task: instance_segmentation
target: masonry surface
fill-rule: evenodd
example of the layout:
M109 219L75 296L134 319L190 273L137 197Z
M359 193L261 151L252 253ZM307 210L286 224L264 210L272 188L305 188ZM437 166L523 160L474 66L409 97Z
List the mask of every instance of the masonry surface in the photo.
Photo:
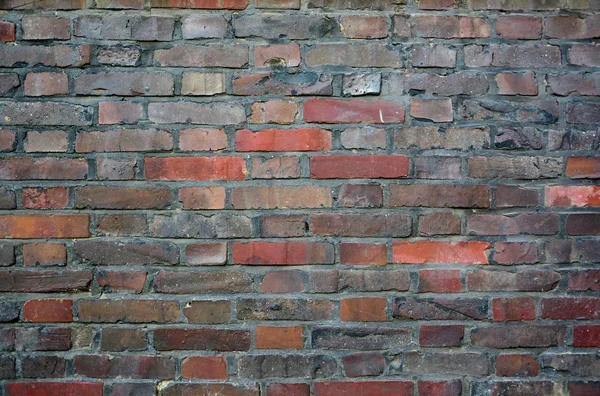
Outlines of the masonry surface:
M591 396L600 394L600 155L600 0L0 0L0 396L460 396Z

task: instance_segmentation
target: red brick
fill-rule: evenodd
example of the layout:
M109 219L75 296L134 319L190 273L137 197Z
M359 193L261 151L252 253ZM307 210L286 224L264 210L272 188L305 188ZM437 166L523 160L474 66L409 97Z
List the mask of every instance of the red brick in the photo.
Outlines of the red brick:
M179 190L179 200L182 204L184 209L192 209L196 210L203 209L205 210L210 209L224 209L225 205L225 187L213 186L211 187L184 187Z
M15 32L15 24L10 22L4 21L0 21L0 41L5 42L14 42L16 37Z
M23 239L36 238L40 239L47 238L85 238L89 237L89 216L86 214L60 214L52 215L32 214L30 215L0 215L0 238L12 237L13 238Z
M303 349L303 326L286 327L256 326L255 331L255 345L256 349Z
M226 254L227 248L225 243L204 243L202 244L190 244L185 247L185 264L194 266L199 265L223 265L226 261Z
M329 243L305 242L293 242L250 242L246 243L234 242L232 250L234 264L255 265L295 265L318 264L333 264L334 260L334 251L333 246Z
M270 158L256 157L252 158L252 179L276 179L299 178L301 173L300 157L290 156L288 157L276 157Z
M457 216L451 213L433 213L425 215L419 215L419 235L446 235L461 234L461 219Z
M46 299L44 300L28 300L23 307L23 316L26 322L47 323L54 323L73 322L73 303L71 299Z
M388 395L401 396L414 396L413 383L408 381L349 381L345 382L341 381L331 381L329 382L315 382L314 387L314 396L379 396Z
M246 8L248 4L248 0L150 0L150 6L154 8L180 8L203 9L214 9L218 10L222 9L233 10L242 10Z
M454 293L462 291L462 287L461 274L460 270L442 270L433 269L429 270L419 270L419 293L425 293L429 292L434 293Z
M600 158L586 157L570 157L567 159L566 174L569 178L577 179L588 178L595 179L600 178Z
M48 396L60 394L62 396L103 396L103 384L100 382L26 382L14 382L6 384L5 388L7 396Z
M226 149L228 145L227 136L224 129L204 128L198 129L185 129L180 131L179 144L180 151L210 151Z
M398 123L403 123L405 119L405 110L403 102L397 101L370 100L372 101L352 99L354 100L326 99L308 99L304 105L304 120L309 123L326 123L330 124L341 123L373 123L377 124Z
M340 187L338 198L338 205L341 207L355 207L359 208L372 207L381 207L383 204L383 190L380 184L345 184Z
M451 99L417 99L411 98L411 104L410 115L414 118L428 120L435 122L449 122L453 121L453 112Z
M409 168L409 160L407 156L399 155L334 155L330 156L314 156L310 158L310 168L311 178L324 179L345 179L384 178L396 178L408 176Z
M493 318L495 322L516 321L536 320L536 304L534 299L530 297L512 297L510 298L496 298L492 300L492 304Z
M414 37L437 38L443 38L447 39L456 38L486 38L490 37L491 31L490 24L482 18L463 16L418 15L411 18L412 30Z
M65 208L68 204L68 189L63 187L55 187L53 188L25 188L22 190L23 206L24 208L33 209L60 209Z
M343 34L347 38L356 39L383 38L387 37L388 26L387 25L387 18L382 16L370 16L348 15L340 16L340 28Z
M127 271L99 271L96 276L97 281L99 286L102 287L105 292L120 293L133 293L138 294L142 292L146 281L147 273L144 271L137 271L129 270Z
M272 100L272 101L252 103L252 113L250 122L256 124L274 123L279 124L290 124L294 123L298 111L298 107L296 103L282 100Z
M387 314L386 310L387 306L387 302L385 298L347 298L340 300L340 320L345 321L375 322L386 321L387 319Z
M585 291L588 290L596 291L600 290L600 270L588 269L590 270L582 270L570 273L569 275L568 286L569 290Z
M49 243L39 243L35 244L29 244L23 245L23 265L28 266L34 266L38 265L43 266L61 266L66 264L67 255L65 246L63 244Z
M498 95L519 95L534 96L538 95L537 81L533 72L515 73L507 72L496 74L495 79L498 89Z
M231 204L236 209L255 209L294 208L313 208L332 207L332 202L331 191L329 187L309 186L259 186L255 187L240 187L232 189L231 194Z
M247 172L244 159L240 157L145 157L145 171L147 180L244 180Z
M543 319L568 320L595 320L600 318L600 298L588 297L562 297L558 298L546 298L541 300L541 314Z
M499 355L496 359L496 375L502 377L522 377L535 376L539 375L540 370L540 366L533 355L525 354L513 354L509 355Z
M433 263L477 264L488 264L487 251L491 246L488 242L478 241L449 242L435 241L419 241L415 242L394 242L392 249L394 263L416 264Z
M464 325L453 325L435 326L421 325L419 328L419 345L426 347L460 347L464 336Z
M573 347L600 347L600 325L578 325L573 327Z
M500 185L496 187L495 193L496 207L534 207L538 205L539 201L539 194L537 190L524 188L518 186Z
M81 158L65 158L43 157L38 158L13 157L9 158L0 158L0 180L78 180L85 179L88 171L88 164L86 160Z
M60 73L42 72L40 73L28 73L25 78L24 91L26 96L45 96L66 95L68 92L68 76L64 73Z
M280 45L258 46L254 48L254 65L257 67L270 67L281 62L288 67L295 67L299 66L301 61L300 48L299 44L278 44Z
M263 293L288 293L301 292L305 290L303 276L301 272L296 270L292 270L290 271L273 271L266 273L261 283L260 284L259 291Z
M539 262L537 243L521 242L497 242L494 244L493 261L499 264L506 265L533 264Z
M376 376L382 374L386 367L386 360L381 353L369 352L361 352L348 355L342 357L342 363L346 377L353 378L353 377Z
M68 138L68 134L66 131L58 130L46 131L41 132L33 131L28 131L26 137L27 140L24 143L24 148L25 152L67 152L69 147Z
M289 396L310 396L310 384L301 384L279 383L272 383L267 386L267 396L280 396L284 395Z
M210 380L227 380L227 362L225 358L221 356L190 356L183 360L181 369L183 378Z
M499 37L506 40L517 39L537 39L541 38L542 30L542 18L531 16L498 16L496 20L496 31Z
M253 151L277 151L281 152L292 151L323 151L331 149L331 132L329 131L317 128L304 128L302 129L292 129L288 130L270 129L254 132L247 130L240 130L236 132L235 140L236 146L236 151L244 152Z
M138 103L120 101L118 102L100 102L98 109L99 124L132 124L136 123L143 118L143 112L142 105Z
M351 265L369 265L382 266L387 264L387 249L385 244L350 243L340 243L339 247L340 253L340 264Z

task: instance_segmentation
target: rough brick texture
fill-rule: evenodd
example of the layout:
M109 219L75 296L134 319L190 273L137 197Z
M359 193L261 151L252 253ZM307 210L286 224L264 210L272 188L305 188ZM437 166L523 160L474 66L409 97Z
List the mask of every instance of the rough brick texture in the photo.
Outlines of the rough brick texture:
M600 0L0 0L0 396L600 396Z

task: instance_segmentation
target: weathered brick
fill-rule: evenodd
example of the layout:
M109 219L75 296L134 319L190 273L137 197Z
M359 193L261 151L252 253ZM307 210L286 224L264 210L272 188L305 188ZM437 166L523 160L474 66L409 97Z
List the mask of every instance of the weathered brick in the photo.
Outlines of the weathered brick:
M386 361L384 357L381 353L365 352L342 356L342 362L344 370L346 376L352 378L352 377L375 376L382 374L386 367Z
M411 98L410 103L410 114L413 118L421 120L427 120L435 122L451 122L454 116L451 99L419 99Z
M68 203L68 196L69 192L67 188L59 187L55 187L51 188L26 188L22 189L23 207L29 209L61 209L67 207Z
M298 111L298 107L296 103L282 100L272 100L272 101L252 103L252 114L250 122L257 124L273 123L282 124L290 124L294 123Z
M361 45L341 44L317 44L305 53L305 63L311 67L328 65L335 66L383 68L389 67L394 68L401 68L403 64L398 50L389 48L383 44L365 44Z
M202 239L225 238L247 238L251 236L252 230L251 218L240 215L218 214L213 216L198 214L190 212L179 212L181 213L155 215L150 227L150 231L154 236L164 238L191 238Z
M19 76L15 73L0 73L0 95L5 95L13 93L15 88L19 87L20 83Z
M216 394L220 393L235 396L260 396L260 389L258 385L236 386L225 383L206 384L198 383L179 383L173 382L168 385L162 390L163 396L183 396L191 394ZM198 2L198 0L193 1Z
M474 298L472 299L453 299L453 300L441 298L431 299L419 299L411 297L400 297L393 300L392 313L393 317L406 320L483 320L487 319L488 313L488 304L487 299Z
M417 15L411 18L412 32L414 37L437 38L443 38L447 39L456 38L464 39L469 38L488 38L491 34L491 28L489 23L484 19L475 17L461 16Z
M114 357L106 355L78 355L73 360L73 365L76 373L87 377L96 378L109 378L122 377L140 379L154 378L157 379L171 379L175 377L175 361L172 357L152 356L116 356Z
M594 354L574 354L549 354L541 356L541 364L544 369L558 371L574 377L587 377L596 376L600 371L600 363L598 357Z
M27 322L44 323L54 323L73 322L73 301L70 299L38 299L36 300L28 300L23 307L23 317Z
M183 308L183 313L189 323L208 324L215 324L226 323L231 320L231 301L192 301Z
M227 36L228 24L224 17L219 15L191 15L186 17L182 21L182 35L184 39L213 38L223 38Z
M171 191L166 188L141 188L119 187L89 186L75 188L75 208L81 208L104 209L162 209L168 207L173 200Z
M136 329L118 328L104 328L102 331L100 347L102 351L113 351L117 352L130 351L142 351L147 349L147 343L146 334L144 331Z
M175 264L179 262L179 248L172 242L136 240L125 243L121 242L94 240L82 240L75 243L74 259L81 262L96 265L126 265Z
M494 322L515 321L519 321L536 320L536 304L534 299L530 297L514 297L512 298L496 298L492 300L492 309Z
M80 67L90 63L91 48L89 45L75 46L61 45L47 46L35 46L5 45L0 48L0 67L13 67L17 65L20 67L42 65L52 67Z
M542 18L531 16L511 15L509 16L498 16L496 20L496 32L499 37L506 40L517 39L530 39L532 40L541 38L542 30Z
M464 326L460 325L430 326L421 325L419 329L419 345L426 347L457 347L461 345L464 335Z
M260 233L261 237L287 237L304 236L307 225L304 215L273 215L271 216L262 216L260 219Z
M375 327L365 327L364 325L359 327L314 327L312 333L312 344L313 348L317 348L337 350L377 350L399 348L405 347L411 341L410 330L407 328L388 328L379 326Z
M285 208L311 208L332 207L331 189L327 187L309 186L265 186L263 187L242 187L234 188L231 193L231 204L236 209L262 209Z
M329 36L335 27L335 22L330 18L316 14L310 15L296 15L276 14L264 14L246 15L235 17L232 22L233 27L236 37L259 37L267 39L276 39L282 37L292 40L299 40L316 39Z
M115 323L119 322L132 323L166 323L178 321L179 315L179 303L172 301L140 300L80 300L78 304L79 319L84 322L107 323Z
M524 188L519 186L503 185L498 185L495 191L495 197L496 207L533 207L538 205L539 199L539 194L537 190Z
M257 8L267 8L271 9L272 8L277 9L281 8L290 9L300 9L300 0L255 0L255 4Z
M394 207L408 206L441 207L472 208L470 207L482 208L486 208L490 206L490 196L488 187L483 185L466 185L414 184L412 185L390 185L389 192L388 205Z
M251 96L270 95L302 96L303 95L323 95L327 96L333 94L333 77L329 74L323 74L312 72L304 72L296 74L289 74L285 72L275 72L271 73L247 74L237 74L233 76L232 87L234 95Z
M319 382L315 382L314 387L315 391L315 395L322 396L333 396L342 394L349 396L367 396L386 395L409 396L414 394L414 386L412 382L406 381L395 381L389 380L387 381L341 381ZM311 0L315 2L320 0Z
M130 45L122 45L118 44L113 46L105 46L99 47L96 56L98 63L115 66L134 66L138 65L141 55L141 50L139 47Z
M502 73L496 74L495 79L498 89L498 94L503 95L521 95L536 96L538 93L537 81L533 72L517 73L504 72Z
M518 377L537 376L540 370L540 366L533 355L525 354L512 354L510 355L499 355L496 359L496 375L504 377Z
M198 272L182 272L160 271L154 280L154 286L157 292L161 293L178 294L222 293L243 293L252 291L252 277L248 273L241 271Z
M592 15L582 18L574 16L553 16L546 18L545 25L545 35L550 38L571 39L588 39L600 37L600 17L597 15Z
M42 238L86 238L90 236L89 227L89 216L86 214L57 214L53 215L33 214L27 215L0 215L0 237L3 238L9 237L21 239Z
M567 57L569 64L577 66L596 67L600 66L600 46L591 44L575 44L568 49Z
M71 37L70 26L71 22L70 18L59 17L55 16L40 16L28 15L23 17L21 24L24 40L69 40Z
M426 127L408 127L400 128L398 132L394 135L394 146L398 148L443 149L465 150L489 148L490 143L489 129L484 128L465 128L451 127L442 132L438 126L428 126Z
M174 19L169 17L129 15L116 15L115 14L102 16L96 15L86 15L77 17L73 21L74 36L83 37L88 39L119 40L156 41L169 41L173 38L174 23Z
M61 378L65 376L66 368L66 360L63 358L52 356L39 356L35 357L27 357L23 359L21 364L22 376L25 378Z
M57 73L43 72L41 73L28 73L25 78L24 91L26 96L45 96L66 95L68 92L68 76L64 73Z
M494 244L494 249L492 259L496 263L504 265L533 264L538 262L538 249L536 243L520 242L498 242Z
M460 234L461 230L461 221L459 217L450 213L431 213L431 214L419 216L419 235L447 235Z
M468 290L475 291L497 292L506 291L540 292L552 290L556 288L561 277L559 273L547 270L522 270L517 272L491 271L479 270L481 271L471 272L467 273L466 285Z
M136 159L132 155L127 157L118 158L96 157L96 174L99 180L133 180L136 172Z
M556 75L550 74L546 75L546 80L548 85L546 89L548 93L560 96L568 96L572 94L578 94L584 96L596 96L600 95L600 73L570 73L566 74ZM571 116L576 120L578 119L578 107L572 107L573 114L568 114L568 117Z
M98 110L99 124L135 124L143 118L143 110L141 104L128 102L100 102L98 106Z
M340 16L340 29L345 37L353 39L362 39L383 38L387 37L388 26L387 25L387 18L380 16L368 16L348 15Z
M310 158L310 168L311 178L320 179L329 179L388 178L392 179L408 176L409 161L408 157L401 155L334 155L332 156L314 156Z
M182 78L181 95L204 96L211 96L225 92L225 82L224 75L220 73L208 73L184 72Z
M295 377L306 378L318 378L329 377L336 371L337 363L332 357L321 355L243 355L238 361L238 373L244 377L252 379L275 378L291 378Z
M374 214L314 214L310 216L310 232L314 235L360 237L405 237L410 235L412 230L410 217L403 214L384 214L380 215Z
M471 331L471 339L472 345L477 346L502 349L509 348L537 348L555 346L563 346L565 342L566 326L550 325L515 324L498 327L477 327Z
M238 320L289 320L302 321L331 320L333 317L334 304L328 300L303 300L279 298L270 298L268 299L243 299L237 302L237 316Z
M600 270L589 269L591 270L586 270L576 271L569 274L568 282L568 286L569 290L583 291L590 290L595 291L600 290Z
M92 277L91 271L87 270L82 270L76 271L67 270L63 271L4 271L0 273L0 291L5 292L24 292L28 293L41 292L58 292L82 290L89 290Z
M280 395L297 396L310 396L310 384L301 384L279 383L272 383L267 386L267 396L276 396Z
M237 125L245 122L246 118L243 106L236 104L218 102L212 103L200 103L180 101L178 102L160 102L148 104L148 117L150 121L157 123L214 124L212 125Z
M296 270L292 270L290 271L276 271L268 272L260 283L259 291L265 293L291 293L304 291L304 280L301 272Z
M452 352L448 353L438 352L425 353L413 352L406 352L404 356L403 372L409 374L417 375L430 374L465 374L473 376L486 376L490 371L490 366L488 357L479 353L459 352Z
M457 54L456 50L450 48L439 44L437 44L430 47L413 47L411 55L411 59L413 67L424 68L434 67L447 68L452 68L456 66L456 60Z
M296 178L300 177L301 169L300 161L298 157L278 157L270 158L254 157L252 160L252 173L251 175L253 179L277 179Z
M552 10L561 6L564 0L528 0L513 2L509 2L493 0L468 0L467 3L468 7L475 10L491 10L514 11L535 11Z
M104 292L109 293L131 293L138 294L142 292L146 281L147 275L146 271L98 271L96 278L99 286L102 287Z
M146 178L150 180L240 180L245 179L246 170L244 158L239 157L145 157L145 168Z
M473 235L517 235L521 234L540 235L554 235L558 233L559 229L559 216L555 213L525 213L514 216L496 215L471 215L467 216L467 232Z
M187 350L237 351L247 351L250 347L250 332L246 330L218 330L205 328L201 329L173 328L160 328L153 331L154 335L154 347L160 351Z
M177 45L169 49L161 49L154 51L154 61L160 66L191 67L213 67L242 68L248 63L249 57L249 50L247 46L243 45L218 45L205 46Z
M463 120L469 120L473 121L478 120L510 121L515 122L526 122L540 124L553 124L558 120L559 114L558 103L555 101L536 101L523 103L511 101L469 100L465 100L458 108L458 113L462 116Z
M392 73L388 75L384 82L384 92L387 94L392 94L400 89L402 93L412 94L423 91L428 94L433 94L443 96L465 95L474 96L484 95L488 92L489 86L488 80L484 74L472 72L461 72L443 75L424 73Z
M416 242L394 242L392 247L393 261L395 263L415 264L434 263L478 264L488 264L487 251L490 247L490 243L481 241L455 242L427 241L418 241Z
M36 125L45 126L55 125L60 126L82 126L91 125L91 121L93 110L89 107L67 103L53 102L0 102L0 112L3 116L0 120L0 125L23 125L32 126Z
M537 179L556 178L562 174L562 169L563 159L554 157L544 157L540 156L536 157L526 156L502 156L482 157L477 156L468 158L468 164L469 168L468 172L470 177L479 178L518 179L528 180Z
M151 7L156 8L180 8L203 9L214 9L218 10L222 9L231 10L242 10L246 8L248 4L248 0L151 0L150 3Z
M172 75L168 73L162 72L124 73L104 72L106 73L83 74L75 79L75 92L79 95L100 95L105 96L109 95L128 96L169 96L173 94L174 84Z

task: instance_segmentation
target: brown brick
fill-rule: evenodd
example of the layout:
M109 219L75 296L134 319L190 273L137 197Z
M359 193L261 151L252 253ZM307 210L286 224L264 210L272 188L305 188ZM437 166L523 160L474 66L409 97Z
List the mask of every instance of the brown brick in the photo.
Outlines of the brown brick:
M183 309L183 313L189 323L208 324L215 324L228 323L231 319L231 301L193 301L186 304Z
M79 317L82 322L109 323L115 323L119 322L132 323L166 323L178 321L179 317L179 303L172 301L144 300L81 300L78 305Z
M299 44L280 44L278 45L258 46L254 48L254 65L257 67L269 67L283 64L288 67L295 67L299 66L301 61L300 48Z
M61 266L66 264L67 255L65 246L61 244L51 243L38 243L34 244L29 244L23 245L23 265L28 266L34 266L38 265L43 266Z
M289 271L273 271L266 273L260 284L259 291L265 293L292 293L304 291L304 280L301 272L296 270L291 270Z

